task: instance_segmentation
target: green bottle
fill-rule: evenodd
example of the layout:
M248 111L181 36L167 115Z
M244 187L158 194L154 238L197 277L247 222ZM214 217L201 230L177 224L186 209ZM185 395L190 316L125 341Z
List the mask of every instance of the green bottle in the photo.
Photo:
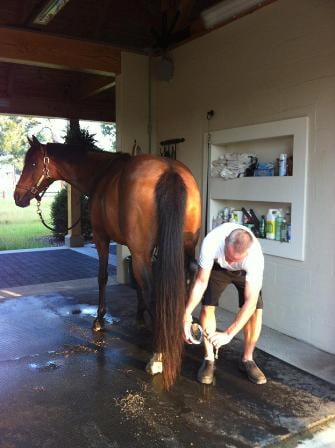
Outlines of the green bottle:
M283 216L280 214L278 214L275 221L275 240L280 241L281 239L281 227L283 220Z
M263 216L262 214L259 226L259 237L261 238L265 238L266 228L266 222L264 214Z

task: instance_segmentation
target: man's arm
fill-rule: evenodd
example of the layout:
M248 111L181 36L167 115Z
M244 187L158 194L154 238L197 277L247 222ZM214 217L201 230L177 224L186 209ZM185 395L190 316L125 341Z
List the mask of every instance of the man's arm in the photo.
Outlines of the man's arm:
M249 320L255 311L260 290L259 287L255 287L248 282L246 282L245 289L245 300L244 304L241 308L232 324L223 332L217 332L212 335L209 335L208 339L216 348L229 343L232 339L245 325Z
M196 307L200 302L205 291L207 287L211 271L211 269L206 269L199 267L194 284L191 291L190 296L187 303L184 316L184 336L187 341L189 337L190 326L192 322L192 313Z

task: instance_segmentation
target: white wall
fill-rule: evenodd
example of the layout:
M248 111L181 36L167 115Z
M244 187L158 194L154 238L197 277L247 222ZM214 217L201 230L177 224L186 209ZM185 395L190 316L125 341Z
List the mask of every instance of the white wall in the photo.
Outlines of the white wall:
M263 293L265 304L265 324L284 333L312 344L331 353L335 353L334 293L335 275L334 249L335 245L335 174L335 2L331 0L279 0L254 13L178 48L172 54L175 64L175 75L171 82L157 82L155 86L157 133L157 141L182 136L187 140L178 147L178 158L189 166L201 184L203 168L202 160L203 136L209 126L211 130L215 130L296 117L305 116L310 117L310 150L309 155L306 257L304 262L294 261L266 255L266 266ZM215 112L214 118L208 123L205 115L212 108ZM233 307L230 297L227 308Z
M149 108L148 81L148 58L144 56L123 52L121 56L121 75L117 76L116 85L116 136L117 150L131 153L135 139L144 152L148 152L148 144L149 140L148 127ZM117 281L124 284L127 280L126 265L124 261L125 257L130 253L126 246L117 245Z
M138 145L142 148L144 152L148 152L148 143L149 139L148 128L149 101L148 84L148 58L144 56L123 52L121 56L121 75L118 75L116 82L116 116L117 138L117 150L131 153L135 139Z

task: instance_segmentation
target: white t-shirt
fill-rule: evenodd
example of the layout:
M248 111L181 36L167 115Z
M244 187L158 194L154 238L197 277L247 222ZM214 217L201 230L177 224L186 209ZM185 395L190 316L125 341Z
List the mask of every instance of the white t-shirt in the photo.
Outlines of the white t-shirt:
M200 267L204 269L212 269L215 260L221 267L230 271L245 270L246 272L246 281L258 288L261 289L263 280L264 258L261 247L259 242L252 232L244 226L232 223L224 223L211 231L204 239L201 248L199 262ZM226 261L224 251L226 238L234 229L241 229L247 231L252 237L253 241L247 252L247 256L243 260L230 264Z

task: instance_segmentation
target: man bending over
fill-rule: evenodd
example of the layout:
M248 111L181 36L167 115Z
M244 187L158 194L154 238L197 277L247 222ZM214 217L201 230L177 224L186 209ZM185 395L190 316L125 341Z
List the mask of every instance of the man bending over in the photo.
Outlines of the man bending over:
M215 367L214 347L217 351L221 345L228 344L237 333L243 328L244 332L244 352L238 367L246 374L250 381L256 384L266 384L266 377L253 360L253 353L261 331L263 305L261 291L263 278L264 258L260 244L255 236L245 227L232 223L226 223L217 227L208 234L203 241L200 252L199 267L194 285L191 291L184 317L184 336L188 343L190 338L190 328L192 321L192 312L202 299L200 322L207 336L204 341L205 354L203 362L198 372L197 378L200 383L209 384L213 382ZM216 321L215 312L221 294L229 284L234 284L238 291L240 309L234 321L222 332L216 332Z

